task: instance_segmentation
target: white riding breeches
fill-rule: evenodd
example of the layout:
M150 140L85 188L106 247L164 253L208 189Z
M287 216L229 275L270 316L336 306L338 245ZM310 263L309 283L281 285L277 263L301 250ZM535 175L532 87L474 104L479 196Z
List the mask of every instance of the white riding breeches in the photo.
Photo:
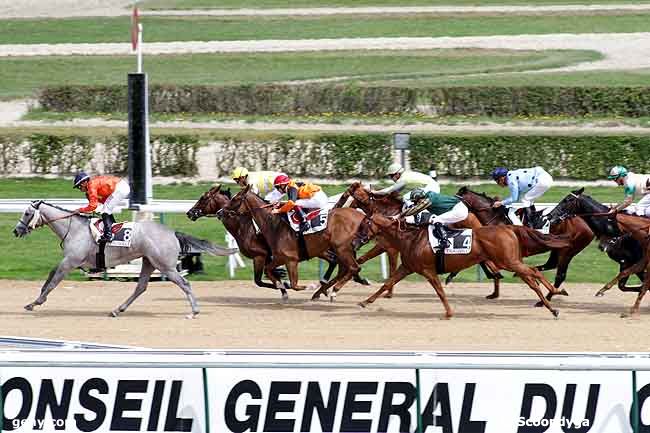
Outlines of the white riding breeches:
M264 200L271 203L275 203L279 201L281 201L280 200L284 194L278 190L274 189L268 193L264 198Z
M312 197L308 199L300 199L296 200L295 205L303 208L310 209L323 208L327 208L328 204L328 198L326 194L322 191L317 191Z
M442 214L435 216L431 221L432 224L440 222L445 225L451 224L465 220L468 216L469 213L467 208L464 203L460 202L453 206L449 211Z
M128 183L125 179L121 179L116 185L115 191L108 197L103 205L102 213L112 214L119 205L121 201L128 198L130 194L130 188Z
M526 207L530 207L534 202L538 198L542 196L551 186L553 182L552 176L543 170L538 177L537 182L524 196L522 200L522 204Z
M646 194L639 200L635 207L636 213L637 215L642 216L650 217L650 194Z

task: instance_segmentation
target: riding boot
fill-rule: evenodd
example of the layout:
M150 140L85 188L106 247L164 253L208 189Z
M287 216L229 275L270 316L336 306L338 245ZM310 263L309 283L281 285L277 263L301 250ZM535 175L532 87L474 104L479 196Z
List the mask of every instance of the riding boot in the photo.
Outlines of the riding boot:
M110 214L106 213L102 213L101 218L102 216L103 228L103 233L100 240L104 240L106 242L110 242L112 239L112 230L111 232L112 224L112 217Z
M535 228L535 225L533 219L534 212L532 208L530 207L526 207L524 208L523 209L524 225L525 225L531 228Z
M370 226L369 220L364 219L360 225L358 229L352 242L353 249L356 251L369 241L368 234L369 224Z
M439 241L441 248L447 248L451 245L450 244L448 240L447 234L443 224L439 222L435 222L433 226L433 232L436 237Z
M306 219L306 214L305 214L303 209L299 207L296 206L294 209L297 216L300 222L300 224L299 229L301 233L303 233L311 228L309 223Z

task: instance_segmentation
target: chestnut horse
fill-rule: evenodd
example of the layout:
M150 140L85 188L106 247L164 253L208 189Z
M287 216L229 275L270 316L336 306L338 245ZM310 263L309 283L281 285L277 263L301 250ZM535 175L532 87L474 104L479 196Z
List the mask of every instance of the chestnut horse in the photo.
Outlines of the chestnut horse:
M224 210L230 203L231 197L230 190L222 190L221 185L217 185L204 193L186 215L193 221L205 216L215 216L221 220L227 230L236 240L242 254L253 260L254 280L259 287L278 289L281 291L283 299L288 299L286 288L289 284L285 282L278 286L279 279L284 277L286 273L281 269L274 269L269 277L273 284L266 283L262 280L262 276L265 271L265 264L271 260L271 251L263 236L257 232L250 215L240 215ZM327 256L328 268L324 275L325 280L329 279L336 265L336 261ZM353 279L363 285L364 280L357 274Z
M298 286L298 264L301 260L317 257L326 258L328 251L333 250L335 254L339 265L339 269L337 277L323 286L314 295L311 299L317 299L320 293L326 291L334 284L336 292L358 272L360 268L356 260L352 242L359 227L365 216L351 208L333 209L329 212L327 228L322 231L304 236L307 257L303 258L301 254L297 235L282 216L273 214L264 200L250 191L250 186L242 189L231 201L227 209L240 215L250 215L253 219L270 248L272 253L272 261L265 266L271 269L281 265L286 265L290 283L290 288L294 290L303 290L304 286Z
M550 247L533 239L522 246L522 253L524 257L540 254L552 250L546 263L536 267L541 271L557 268L554 285L557 289L565 280L569 264L574 257L590 244L595 235L584 220L578 218L563 221L550 227L550 233L557 235L568 235L572 242L562 248ZM504 207L493 208L492 205L496 200L484 194L471 191L466 186L458 191L457 195L466 205L470 211L480 220L483 225L493 225L512 224ZM548 296L553 296L550 292Z
M374 195L359 182L353 182L341 196L335 207L342 207L351 199L349 206L359 208L367 214L378 212L385 216L392 216L400 214L403 209L404 203L397 193L386 195ZM378 238L375 246L367 253L357 260L360 265L384 252L388 255L390 266L390 275L394 274L397 268L398 251L393 249L390 245ZM499 293L499 281L502 277L497 271L484 263L479 263L489 278L494 280L494 292ZM476 228L482 225L473 214L463 221L450 225L451 228ZM391 298L393 294L392 286L383 296L387 298ZM367 223L361 229L366 230Z
M547 299L541 294L538 280L553 294L562 294L548 282L540 271L523 263L520 241L521 236L533 236L541 240L551 248L559 248L567 246L570 240L550 235L543 235L529 229L515 232L511 228L503 226L483 226L473 230L471 253L467 254L445 255L444 272L456 272L485 261L492 262L498 267L515 273L536 293L542 303L557 318L559 311L551 307ZM364 307L371 303L398 281L413 273L417 273L425 277L434 288L445 309L444 319L452 318L453 314L436 270L436 255L430 247L427 228L402 228L403 224L374 212L370 217L372 231L394 247L399 250L402 262L397 271L379 290L358 305Z

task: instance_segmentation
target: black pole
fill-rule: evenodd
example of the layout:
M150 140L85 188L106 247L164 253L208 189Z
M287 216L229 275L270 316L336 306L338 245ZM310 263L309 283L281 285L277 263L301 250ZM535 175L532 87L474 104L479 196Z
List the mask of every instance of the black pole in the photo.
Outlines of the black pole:
M148 193L151 187L148 183L150 179L148 175L150 168L149 160L147 124L148 119L147 76L143 73L128 73L128 175L131 189L130 200L130 208L136 208L141 204L148 203Z

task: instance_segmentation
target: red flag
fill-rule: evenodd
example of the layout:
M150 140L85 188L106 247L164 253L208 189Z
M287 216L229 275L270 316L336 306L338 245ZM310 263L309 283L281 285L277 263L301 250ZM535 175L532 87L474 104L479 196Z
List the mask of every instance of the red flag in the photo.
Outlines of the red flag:
M138 18L139 18L138 14L138 10L137 6L134 6L132 18L131 36L132 48L134 52L137 48L138 44L138 35L139 31L138 24Z

